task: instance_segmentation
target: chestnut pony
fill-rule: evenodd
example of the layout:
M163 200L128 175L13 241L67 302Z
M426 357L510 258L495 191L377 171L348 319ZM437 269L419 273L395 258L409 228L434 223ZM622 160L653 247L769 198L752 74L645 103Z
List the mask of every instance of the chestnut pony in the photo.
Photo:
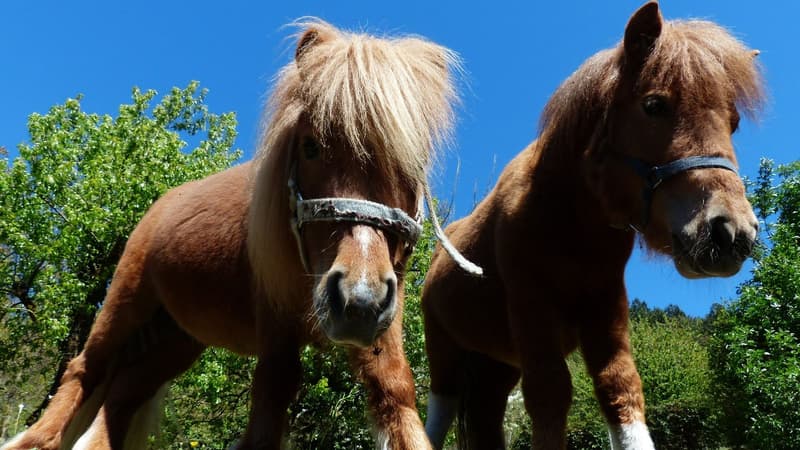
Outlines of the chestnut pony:
M645 421L642 386L632 358L628 332L628 305L623 274L638 231L650 249L671 256L678 271L688 278L731 276L751 252L758 226L737 171L731 135L737 128L740 114L753 116L763 99L760 73L753 60L755 55L717 24L701 21L663 21L657 3L647 3L630 18L622 44L593 56L561 85L543 111L540 137L523 150L503 171L496 186L469 216L452 224L447 232L456 248L485 269L485 277L468 277L439 251L433 260L423 293L426 338L431 374L431 388L426 427L434 447L439 447L458 410L467 447L481 449L504 448L502 422L508 394L521 377L525 406L533 422L534 449L565 449L565 427L572 391L565 355L579 348L585 360L615 449L653 449Z
M416 409L413 379L401 345L401 317L405 263L420 231L419 220L432 154L450 132L456 95L451 76L459 61L452 51L418 38L385 39L344 32L316 19L303 23L294 60L281 70L269 104L262 141L256 159L210 177L174 188L155 203L132 233L83 352L71 361L54 398L39 421L3 449L54 449L70 445L69 440L78 437L75 449L144 448L143 442L133 442L131 426L147 422L138 414L166 383L189 367L206 346L220 346L245 355L257 355L249 426L235 448L280 448L287 421L287 407L297 394L301 377L299 350L306 344L327 339L350 346L353 369L365 384L380 445L400 450L430 447Z

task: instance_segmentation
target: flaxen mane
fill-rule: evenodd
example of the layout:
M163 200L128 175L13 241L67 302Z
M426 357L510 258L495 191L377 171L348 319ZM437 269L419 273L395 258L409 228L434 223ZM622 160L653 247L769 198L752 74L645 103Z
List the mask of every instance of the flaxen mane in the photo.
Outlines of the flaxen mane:
M303 32L314 31L321 42L302 51L302 57L284 67L278 77L265 114L265 130L255 161L257 170L251 204L248 249L255 278L270 296L290 296L288 274L303 272L289 228L287 181L292 133L300 118L305 116L311 124L318 139L323 143L332 138L342 139L358 161L369 161L382 168L387 177L414 189L426 182L426 174L438 146L450 138L454 117L452 105L458 99L451 80L452 72L459 70L459 58L448 49L418 38L411 37L382 40L363 34L344 32L318 19L312 19L297 24Z
M665 22L663 29L642 69L641 78L665 86L678 86L682 94L701 104L720 104L719 99L724 99L735 104L739 112L749 118L755 119L765 100L761 72L753 59L758 52L747 48L724 28L714 23L699 20ZM588 60L562 84L547 104L540 120L540 133L557 145L575 149L576 144L587 141L601 120L602 115L609 107L618 85L620 71L624 63L624 52L621 42L617 47L600 52Z

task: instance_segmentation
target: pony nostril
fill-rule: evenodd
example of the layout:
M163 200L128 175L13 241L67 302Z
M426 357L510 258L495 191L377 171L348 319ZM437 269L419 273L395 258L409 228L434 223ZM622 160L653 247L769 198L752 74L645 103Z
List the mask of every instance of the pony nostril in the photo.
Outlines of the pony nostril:
M326 287L329 305L331 312L337 315L341 314L344 310L345 306L344 298L341 291L340 282L344 275L343 271L337 270L333 270L328 276Z
M386 280L387 289L385 297L381 301L379 305L379 313L383 313L394 303L397 283L396 278L393 277Z
M736 235L736 229L729 219L725 216L718 216L710 220L711 236L712 241L720 250L727 251L733 247Z

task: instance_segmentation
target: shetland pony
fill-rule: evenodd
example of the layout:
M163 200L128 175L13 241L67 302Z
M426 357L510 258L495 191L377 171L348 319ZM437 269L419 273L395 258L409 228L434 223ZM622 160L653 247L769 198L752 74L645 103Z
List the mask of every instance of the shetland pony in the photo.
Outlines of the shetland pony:
M209 177L174 188L154 204L130 236L84 350L71 361L58 390L40 420L2 449L55 449L72 445L70 434L81 449L144 448L143 441L134 442L128 431L132 422L147 422L135 414L165 383L188 368L207 345L259 357L253 380L249 426L235 448L280 448L287 421L287 407L297 394L301 377L299 350L309 343L326 339L349 345L354 370L368 389L368 401L381 445L401 450L430 447L416 409L413 379L401 345L404 266L417 237L427 171L435 150L451 131L455 93L451 72L458 66L457 56L447 49L418 38L385 39L343 32L319 20L304 21L294 60L281 70L267 110L264 136L254 160Z
M641 382L632 358L628 330L628 305L623 274L638 231L650 249L670 256L680 274L689 278L729 276L737 272L752 249L758 225L737 172L731 135L737 128L740 114L754 116L763 99L760 74L751 52L718 25L702 21L663 21L657 2L644 4L629 20L621 45L592 56L560 86L543 111L539 136L504 169L496 186L469 216L452 224L447 231L455 247L485 269L485 277L467 277L440 251L435 255L424 287L423 304L431 383L426 429L435 447L441 447L448 428L459 410L466 447L480 449L504 448L502 422L508 394L520 378L525 406L533 422L533 449L560 449L566 446L565 428L572 392L565 356L579 347L585 361L615 449L653 449L647 428Z

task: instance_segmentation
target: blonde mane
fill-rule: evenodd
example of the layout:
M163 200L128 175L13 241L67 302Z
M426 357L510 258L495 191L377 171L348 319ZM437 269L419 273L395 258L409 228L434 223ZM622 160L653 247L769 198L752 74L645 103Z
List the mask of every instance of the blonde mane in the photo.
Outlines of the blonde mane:
M298 288L305 277L289 227L288 191L286 187L292 134L301 117L307 118L323 145L329 138L342 140L358 161L374 163L386 173L390 181L399 179L403 186L422 186L438 148L450 139L454 120L453 105L458 99L452 77L461 68L457 55L448 49L416 37L384 38L342 31L318 19L313 18L296 23L300 30L299 37L313 31L317 36L313 44L304 47L301 54L281 70L266 109L262 139L254 161L256 171L249 218L248 253L256 281L275 307L285 302L276 299L308 293Z
M676 21L665 21L661 34L655 41L654 47L641 70L640 80L651 80L658 85L679 86L684 96L705 105L712 105L733 102L740 113L754 120L763 106L765 98L760 67L754 59L757 52L749 49L722 27L714 23L700 20ZM624 51L621 43L614 48L602 51L590 58L561 85L545 107L540 120L540 133L566 147L575 148L578 143L585 142L601 122L602 115L611 105L624 63Z

